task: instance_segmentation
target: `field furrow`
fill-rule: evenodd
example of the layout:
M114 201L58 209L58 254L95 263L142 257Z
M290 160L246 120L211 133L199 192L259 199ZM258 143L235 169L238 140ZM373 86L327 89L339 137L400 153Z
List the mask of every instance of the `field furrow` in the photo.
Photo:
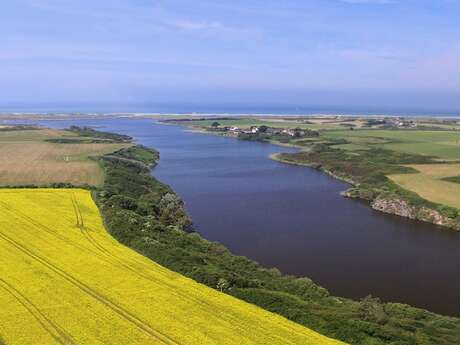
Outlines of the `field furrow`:
M0 193L0 251L5 254L0 257L0 311L0 337L8 344L334 344L339 343L283 318L196 283L145 258L115 241L105 230L99 213L88 191L76 189L2 189Z

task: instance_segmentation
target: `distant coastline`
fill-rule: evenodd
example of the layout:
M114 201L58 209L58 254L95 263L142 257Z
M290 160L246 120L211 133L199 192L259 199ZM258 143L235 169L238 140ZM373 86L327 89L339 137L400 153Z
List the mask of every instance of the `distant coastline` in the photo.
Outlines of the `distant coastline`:
M398 118L451 119L460 119L460 111L447 114L443 113L383 113L358 113L360 112L352 113L341 112L331 113L307 113L289 113L259 112L238 113L230 112L180 112L93 112L49 111L29 111L25 112L17 111L5 111L0 109L0 120L9 119L38 119L48 119L52 120L73 118L119 118L123 117L136 118L149 118L160 119L166 117L186 117L190 116L217 117L277 117L323 117L327 118L334 117L347 117L351 118L356 117L391 118Z

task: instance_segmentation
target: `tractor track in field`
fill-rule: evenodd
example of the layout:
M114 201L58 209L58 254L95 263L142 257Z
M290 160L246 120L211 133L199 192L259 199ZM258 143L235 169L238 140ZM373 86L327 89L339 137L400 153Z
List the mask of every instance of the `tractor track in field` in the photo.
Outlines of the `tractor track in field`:
M83 217L75 195L72 191L71 196L72 205L75 215L76 221L76 225L79 229L82 235L97 251L90 250L86 247L76 244L62 235L60 235L54 230L22 213L19 210L13 209L8 205L1 201L0 200L0 205L6 208L15 215L19 216L36 227L49 233L70 244L86 251L97 255L102 260L112 265L118 265L146 280L158 284L165 285L171 288L171 292L175 290L174 294L182 298L191 300L201 306L206 310L217 308L214 304L208 303L198 298L177 291L177 287L167 282L167 279L163 280L159 280L147 274L140 272L138 268L133 267L122 260L108 250L94 239L87 227L85 227ZM215 314L219 315L221 319L238 325L237 318L222 311L215 310ZM145 263L135 260L133 264L139 264L148 269L147 265ZM291 331L298 333L298 331L289 327ZM241 331L245 331L244 327L240 326Z
M83 217L74 193L72 193L72 204L75 214L77 227L79 228L83 236L97 249L109 259L112 259L117 264L140 277L151 282L168 286L172 291L176 290L175 295L185 299L191 300L207 310L211 309L215 309L215 305L207 303L200 299L177 291L177 287L167 282L167 280L161 281L149 275L142 273L136 268L126 263L105 248L93 238L88 230L84 225ZM215 311L215 314L219 315L221 319L230 322L239 321L234 317L221 311ZM134 262L147 268L145 264L140 262ZM239 328L243 331L245 330L241 325ZM292 329L293 333L298 331Z
M69 334L40 311L40 309L33 303L22 293L12 285L4 280L5 279L0 278L0 287L8 293L30 313L49 335L55 339L59 344L66 345L75 345L77 344Z
M81 233L86 239L91 244L98 250L102 252L107 255L111 255L110 252L101 245L92 237L88 228L84 226L84 221L75 193L72 192L71 196L71 200L74 211L76 218L76 225L80 230Z
M92 250L85 246L80 245L60 234L56 230L52 229L45 225L28 216L22 212L16 209L14 209L4 202L0 201L0 206L2 206L5 210L9 212L14 216L19 218L35 227L39 230L43 231L57 238L67 244L77 248L85 252L97 255L104 261L109 262L97 251Z
M78 228L83 229L84 227L84 223L83 219L82 214L78 206L78 205L75 194L73 191L71 194L71 200L72 204L76 217L77 224L76 224Z
M1 231L0 232L0 237L18 250L46 267L68 282L95 299L104 305L122 318L134 325L148 335L164 344L171 345L179 345L179 343L167 335L155 329L123 307L113 302L105 296L100 293L81 281L39 255L30 250Z

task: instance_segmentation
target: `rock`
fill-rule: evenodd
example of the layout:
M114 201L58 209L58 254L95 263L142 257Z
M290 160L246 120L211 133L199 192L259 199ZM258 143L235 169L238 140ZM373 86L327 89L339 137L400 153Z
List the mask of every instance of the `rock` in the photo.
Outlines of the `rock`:
M417 219L417 212L416 208L409 205L406 201L398 199L391 199L377 198L371 203L371 207L376 210L386 213L393 214L412 219Z
M371 207L376 210L386 213L423 221L455 229L460 231L460 222L454 219L452 219L443 215L438 211L424 206L420 207L412 206L406 201L399 199L387 199L379 197L371 203Z
M349 198L355 198L370 201L374 200L375 192L369 189L365 189L358 187L352 187L347 190L340 193L343 196Z
M454 219L452 219L441 214L439 211L425 207L421 207L418 213L418 219L426 221L435 224L452 228L458 230L460 230L460 222Z

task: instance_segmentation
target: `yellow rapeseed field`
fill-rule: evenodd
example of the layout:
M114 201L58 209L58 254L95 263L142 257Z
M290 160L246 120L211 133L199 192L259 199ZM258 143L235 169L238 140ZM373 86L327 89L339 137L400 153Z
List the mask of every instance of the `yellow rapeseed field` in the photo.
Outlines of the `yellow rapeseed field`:
M105 230L99 212L88 191L77 189L1 189L0 197L0 336L6 344L127 344L265 344L339 344L339 342L322 336L300 325L197 283L157 264L116 242Z

